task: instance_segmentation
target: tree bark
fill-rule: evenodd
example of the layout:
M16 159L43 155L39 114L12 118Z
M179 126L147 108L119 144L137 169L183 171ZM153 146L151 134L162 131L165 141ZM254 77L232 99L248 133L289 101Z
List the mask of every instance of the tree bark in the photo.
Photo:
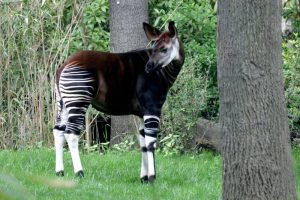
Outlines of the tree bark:
M114 52L124 52L132 50L146 47L147 43L148 43L142 26L142 22L148 22L148 0L110 0L110 17L111 51ZM112 116L111 121L111 145L116 144L121 142L124 133L128 133L137 132L138 128L136 125L137 120L132 116Z
M223 199L296 199L295 185L292 168L291 155L287 117L284 96L281 48L281 0L252 1L248 0L220 0L218 4L218 80L220 96L220 122L222 135L223 179Z

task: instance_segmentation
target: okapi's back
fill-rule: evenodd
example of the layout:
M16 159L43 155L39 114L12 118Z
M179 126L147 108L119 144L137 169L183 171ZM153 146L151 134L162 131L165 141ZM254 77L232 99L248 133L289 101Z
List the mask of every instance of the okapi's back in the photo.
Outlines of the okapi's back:
M76 53L69 57L65 63L61 65L59 69L57 70L56 75L57 80L59 80L60 74L62 70L66 67L75 66L83 68L92 70L101 71L106 74L114 75L111 73L116 73L116 75L120 75L120 73L128 71L132 71L139 72L143 71L146 64L149 58L149 50L141 50L139 51L134 51L123 53L114 53L94 51L80 51Z

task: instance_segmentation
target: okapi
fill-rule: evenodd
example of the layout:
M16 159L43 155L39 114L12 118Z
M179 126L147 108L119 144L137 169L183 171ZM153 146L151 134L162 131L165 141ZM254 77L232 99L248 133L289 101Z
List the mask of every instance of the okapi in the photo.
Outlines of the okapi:
M140 176L142 183L147 182L154 182L155 178L155 163L154 152L156 148L156 143L162 107L166 99L168 91L173 84L183 65L185 56L183 46L178 37L174 22L170 22L167 31L162 32L146 23L142 24L147 37L150 41L154 41L153 48L132 51L124 53L109 53L94 51L81 51L73 55L61 66L57 69L55 86L57 106L57 116L53 132L56 151L56 173L59 177L64 175L63 154L63 147L66 140L71 154L75 175L80 177L84 176L79 154L78 145L80 133L83 127L86 111L90 104L99 111L112 115L126 115L133 114L141 118L143 121L139 131L140 133L139 137L142 157L141 162L141 171Z

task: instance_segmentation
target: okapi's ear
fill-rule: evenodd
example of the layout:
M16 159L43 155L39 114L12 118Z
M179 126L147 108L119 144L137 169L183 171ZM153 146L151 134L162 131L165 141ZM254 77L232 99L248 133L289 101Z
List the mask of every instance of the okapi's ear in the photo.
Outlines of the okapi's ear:
M169 36L172 38L176 36L177 34L177 33L174 21L170 21L168 26L169 32Z
M143 28L145 32L148 39L152 41L156 41L161 33L161 31L156 28L153 27L147 23L144 22L143 24Z

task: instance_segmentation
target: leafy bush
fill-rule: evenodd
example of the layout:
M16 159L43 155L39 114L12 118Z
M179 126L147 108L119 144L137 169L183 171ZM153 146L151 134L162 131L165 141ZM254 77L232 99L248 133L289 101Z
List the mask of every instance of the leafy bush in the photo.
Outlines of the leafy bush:
M283 3L283 16L285 20L291 20L293 29L293 32L299 35L300 33L300 18L298 14L296 13L298 12L296 6L295 1L299 1L297 0L284 0ZM299 10L300 8L300 7L298 8Z
M289 119L290 129L294 134L296 136L300 137L300 64L299 66L300 60L300 36L296 35L292 38L283 43L283 62L285 82L285 94L287 102L288 115Z
M108 0L94 0L87 4L84 10L82 19L78 28L73 35L73 39L70 45L70 51L73 53L81 49L90 50L109 51L110 40L109 29L109 19L108 21L109 15L109 9Z
M300 137L300 64L299 66L300 60L300 18L297 13L297 9L295 4L295 0L285 0L283 6L283 18L291 20L292 24L293 33L287 37L283 41L283 64L285 83L285 93L287 104L288 113L290 128L290 132L291 130L293 136Z

